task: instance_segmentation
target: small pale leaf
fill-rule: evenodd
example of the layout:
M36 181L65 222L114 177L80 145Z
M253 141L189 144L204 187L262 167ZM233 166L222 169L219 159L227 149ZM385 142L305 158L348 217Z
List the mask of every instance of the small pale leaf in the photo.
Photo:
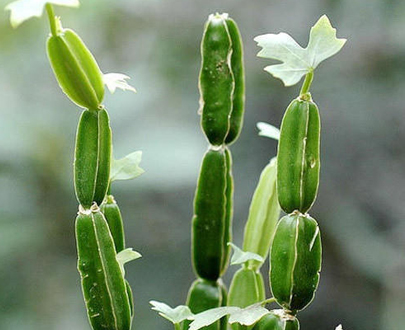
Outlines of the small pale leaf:
M226 307L220 307L208 310L198 314L194 315L193 319L194 321L190 324L189 329L190 330L197 330L204 327L209 325L217 321L223 317L229 314L235 313L241 310L239 307L235 307L230 306Z
M166 304L161 302L155 301L150 301L150 304L153 306L152 309L158 312L160 316L161 316L168 320L174 324L178 324L184 320L192 318L194 315L190 310L188 306L182 305L172 308Z
M106 85L111 94L113 94L117 88L121 89L122 90L128 90L136 93L136 92L135 88L129 85L126 80L131 78L130 77L124 74L116 73L108 73L103 75L104 84Z
M342 325L338 325L335 330L343 330Z
M237 313L231 313L230 317L229 318L229 322L230 324L237 323L247 326L248 326L252 325L258 321L265 315L270 313L270 311L265 308L261 306L261 303L256 303L258 304L251 305L238 311Z
M308 46L303 49L292 37L285 33L260 35L254 39L262 49L258 54L259 57L269 58L282 62L282 64L276 64L265 67L265 71L282 80L285 86L291 86L299 82L304 75L314 70L321 62L337 53L342 48L347 39L340 39L336 38L336 30L331 25L327 16L323 15L311 29Z
M25 21L33 17L41 17L43 13L45 5L48 3L50 4L71 7L78 7L80 4L78 0L18 0L13 2L12 2L5 7L5 10L10 10L10 22L13 28L15 28Z
M311 67L316 68L321 62L334 55L343 47L347 40L345 39L340 39L336 38L336 29L332 27L331 23L326 15L323 15L311 29L309 41L308 45L306 49L310 61Z
M128 248L119 252L116 256L116 258L120 266L121 271L124 277L125 277L125 272L124 265L129 262L133 260L135 260L142 257L143 256L139 253L135 251L134 252L132 248Z
M138 151L131 153L124 157L118 160L113 159L112 164L111 170L110 177L111 182L118 180L129 180L137 177L144 173L144 171L139 165L141 161L142 157L142 151Z
M231 243L228 243L233 249L234 252L231 259L231 265L242 264L250 260L255 260L259 262L263 263L264 261L263 257L255 253L251 252L247 252L242 250L235 245Z
M259 136L262 136L270 138L278 141L280 136L280 130L276 127L270 124L263 122L258 122L256 125L259 130Z

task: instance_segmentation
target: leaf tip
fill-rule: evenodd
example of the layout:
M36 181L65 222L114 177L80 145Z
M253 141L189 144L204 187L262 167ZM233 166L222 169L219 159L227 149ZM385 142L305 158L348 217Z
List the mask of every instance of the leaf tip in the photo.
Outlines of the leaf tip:
M257 43L261 43L260 42L262 35L260 35L255 37L254 38L253 40Z
M261 58L266 57L265 54L264 45L262 43L265 39L268 34L266 34L257 36L253 39L257 44L257 46L262 48L257 54L256 56Z
M319 21L325 22L324 21L330 24L330 21L327 15L325 14L323 14L319 19Z
M280 134L280 129L270 124L263 122L258 122L256 125L257 129L259 130L258 135L261 136L271 138L277 141L279 140Z

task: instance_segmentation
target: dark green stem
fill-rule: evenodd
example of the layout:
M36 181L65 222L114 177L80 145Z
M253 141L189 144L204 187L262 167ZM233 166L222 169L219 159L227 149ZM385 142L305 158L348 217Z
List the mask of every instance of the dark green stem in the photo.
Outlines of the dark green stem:
M309 92L313 78L313 70L312 70L307 73L303 84L300 92L300 96L301 96Z
M50 25L51 32L52 36L57 36L58 34L56 24L55 16L54 11L52 5L48 3L47 5L46 3L46 10L47 12Z

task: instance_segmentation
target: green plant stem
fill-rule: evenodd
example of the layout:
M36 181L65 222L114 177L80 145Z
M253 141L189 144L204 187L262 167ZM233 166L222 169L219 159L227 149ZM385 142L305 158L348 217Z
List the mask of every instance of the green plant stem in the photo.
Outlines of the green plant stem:
M47 5L46 3L46 10L47 12L50 25L51 32L52 36L56 36L58 35L57 30L56 24L54 11L52 5L48 3Z
M264 305L272 303L276 301L277 300L273 297L268 299L267 299L261 302L262 305Z
M312 70L306 74L305 79L300 92L300 96L301 96L309 92L313 78L313 70Z
M177 330L181 330L180 323L175 323L174 325L174 329Z

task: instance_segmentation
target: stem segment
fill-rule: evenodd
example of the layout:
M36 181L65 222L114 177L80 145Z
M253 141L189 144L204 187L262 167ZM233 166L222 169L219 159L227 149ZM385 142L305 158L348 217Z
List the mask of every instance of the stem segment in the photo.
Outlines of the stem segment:
M54 11L52 5L48 3L47 5L46 3L46 10L47 12L50 25L51 32L52 36L56 36L58 35L57 30L56 24Z
M174 325L174 329L177 330L181 330L180 323L175 323Z
M307 73L303 84L300 92L300 96L301 96L309 92L310 87L313 79L313 70L311 70L311 71Z
M262 305L264 305L272 303L276 301L277 300L273 297L268 299L267 299L261 302Z

